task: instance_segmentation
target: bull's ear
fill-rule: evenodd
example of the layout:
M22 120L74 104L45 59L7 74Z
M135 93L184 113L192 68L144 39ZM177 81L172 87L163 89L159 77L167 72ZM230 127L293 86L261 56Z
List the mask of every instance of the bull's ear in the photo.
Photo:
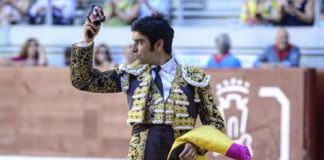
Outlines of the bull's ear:
M173 149L168 160L180 160L179 156L182 152L184 150L185 144L183 144L177 147L178 148Z

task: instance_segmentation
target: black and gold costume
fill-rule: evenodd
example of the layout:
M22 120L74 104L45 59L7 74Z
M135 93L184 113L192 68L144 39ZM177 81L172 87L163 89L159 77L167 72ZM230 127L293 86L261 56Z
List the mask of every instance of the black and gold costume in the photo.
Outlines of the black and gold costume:
M71 73L71 79L73 86L81 90L85 91L106 93L119 92L123 91L128 96L129 109L127 123L133 126L133 131L129 149L128 159L133 160L156 159L154 158L149 158L153 155L148 155L154 146L161 147L161 151L166 148L168 153L175 138L179 137L188 131L194 128L197 117L199 115L203 124L212 126L224 132L224 121L215 105L210 86L210 77L198 68L178 64L175 78L171 84L170 94L168 98L164 100L152 78L150 73L151 65L141 65L136 62L129 65L122 65L117 69L101 72L92 67L92 61L93 43L91 46L83 47L72 46ZM161 133L161 137L170 137L163 140L156 140L155 136ZM203 154L206 152L200 149L198 154Z

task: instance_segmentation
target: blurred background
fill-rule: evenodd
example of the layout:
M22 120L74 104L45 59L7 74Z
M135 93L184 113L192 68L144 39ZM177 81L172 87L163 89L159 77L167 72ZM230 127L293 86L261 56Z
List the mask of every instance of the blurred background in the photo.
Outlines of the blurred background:
M290 158L280 160L297 159L315 159L320 160L324 155L324 130L320 125L324 120L323 100L324 96L324 71L324 0L0 0L0 140L0 160L19 159L45 159L36 156L125 158L131 130L125 123L127 114L126 99L125 95L103 95L84 93L72 88L69 77L69 68L72 44L83 40L83 25L93 4L102 6L107 18L95 40L94 66L102 70L114 68L121 64L134 62L130 25L136 19L155 13L163 13L175 30L173 45L173 54L179 63L191 65L206 69L216 78L219 72L227 80L235 76L258 86L279 85L285 93L289 93L288 100L295 100L296 106L290 106L298 113L290 112L297 117L291 127L293 135L291 146L298 147L289 151ZM279 135L272 148L254 152L260 159L278 159L280 153L277 145L280 143ZM213 90L217 90L214 84L221 83L224 79L213 82ZM262 101L253 102L253 106L262 106ZM254 145L254 149L266 145L267 139L263 144ZM254 93L250 99L257 97L257 89L253 88ZM278 102L268 102L266 106L278 105ZM8 156L6 155L28 155L37 157ZM217 70L220 68L232 68L229 70ZM263 79L257 78L259 74L264 75ZM312 137L311 143L305 139ZM280 117L273 118L280 122ZM263 70L251 68L268 68ZM121 96L126 100L121 102ZM269 126L264 128L271 131ZM251 128L246 129L252 132Z
M231 53L237 57L243 68L252 68L258 56L263 53L267 46L275 43L275 34L278 26L286 26L289 34L289 42L299 48L301 54L298 67L307 67L323 68L324 41L322 42L324 22L324 9L322 0L293 0L293 5L290 0L173 0L140 2L132 0L53 0L2 0L0 11L0 56L10 58L19 56L25 42L31 38L35 39L45 55L47 67L58 67L65 66L65 51L71 44L82 40L82 26L93 3L104 7L105 12L109 18L103 25L100 33L96 40L96 45L103 44L107 46L113 63L118 64L125 62L123 54L125 48L132 44L129 24L137 18L157 12L163 12L175 29L174 54L181 63L195 65L199 67L207 67L209 58L220 51L216 43L216 38L221 34L227 34L230 41ZM293 11L298 11L298 16L294 15Z

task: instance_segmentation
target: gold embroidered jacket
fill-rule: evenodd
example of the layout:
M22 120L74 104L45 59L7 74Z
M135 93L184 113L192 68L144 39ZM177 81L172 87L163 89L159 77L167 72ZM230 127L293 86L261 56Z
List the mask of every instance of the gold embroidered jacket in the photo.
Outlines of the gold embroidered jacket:
M225 128L223 119L215 105L210 86L210 76L195 67L185 66L178 64L175 78L171 84L170 94L168 98L164 101L151 77L150 70L150 65L141 65L136 62L129 65L122 65L117 69L101 72L92 67L92 60L93 44L88 47L82 47L72 46L71 71L71 77L72 85L81 90L85 91L105 93L119 92L124 91L128 97L129 109L127 123L131 125L142 124L163 124L172 125L176 138L182 135L186 132L194 128L198 114L203 124L212 126L224 132ZM131 143L128 159L142 159L144 155L138 151L139 145L145 145L145 141L147 134L143 133L133 135ZM134 139L143 139L144 142L139 141L135 144Z

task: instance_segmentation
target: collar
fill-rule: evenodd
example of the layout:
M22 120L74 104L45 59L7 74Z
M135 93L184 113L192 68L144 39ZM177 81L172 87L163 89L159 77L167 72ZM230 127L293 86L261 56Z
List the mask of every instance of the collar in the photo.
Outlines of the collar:
M171 56L170 60L169 60L165 63L162 65L161 64L161 69L168 73L177 68L177 64L173 56L172 58ZM151 69L156 68L154 67L158 67L156 65L152 65Z
M215 62L220 63L221 63L222 60L229 55L229 52L224 52L226 53L223 53L219 56L218 54L214 54L214 58Z
M280 51L278 45L275 45L274 48L277 56L280 61L284 60L284 58L285 60L292 47L291 43L290 45L289 43L288 46L282 51Z

